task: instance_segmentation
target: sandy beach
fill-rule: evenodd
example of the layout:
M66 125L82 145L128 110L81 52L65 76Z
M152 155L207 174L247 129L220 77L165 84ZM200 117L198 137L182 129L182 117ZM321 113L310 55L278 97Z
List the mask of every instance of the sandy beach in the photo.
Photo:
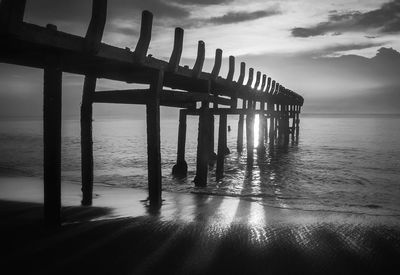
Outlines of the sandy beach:
M147 207L145 190L96 186L93 207L79 207L80 193L78 184L63 183L63 225L58 228L45 228L42 218L42 179L14 177L1 177L0 182L0 210L1 266L9 274L219 274L387 274L400 268L400 225L398 217L384 217L354 214L303 211L268 207L255 202L228 197L172 193L164 192L164 204L158 212Z

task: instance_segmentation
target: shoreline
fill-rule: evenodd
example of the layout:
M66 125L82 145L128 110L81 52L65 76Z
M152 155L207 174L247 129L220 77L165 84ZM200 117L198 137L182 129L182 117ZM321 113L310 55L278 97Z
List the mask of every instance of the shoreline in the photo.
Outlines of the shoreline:
M347 214L317 213L284 209L276 209L238 198L163 192L163 207L157 212L147 207L145 190L103 187L95 186L93 207L81 207L79 185L63 183L62 212L64 220L62 226L55 228L45 228L42 219L43 207L40 196L42 180L32 178L0 178L0 251L4 256L0 261L4 270L11 270L13 274L224 274L380 274L400 268L400 222L396 219Z
M248 223L247 216L253 225L263 225L268 221L274 223L294 223L335 221L342 222L350 222L354 219L357 223L368 224L396 225L400 226L400 215L383 215L320 209L313 210L290 207L281 207L264 203L244 197L215 194L209 194L205 192L189 192L191 193L163 191L163 204L158 214L167 220L179 220L192 221L197 214L213 218L216 215L230 217L231 222ZM114 187L103 185L95 185L93 193L93 207L105 207L112 210L108 216L104 216L102 219L134 217L148 215L149 210L147 202L147 190L143 188ZM43 204L43 179L30 176L8 176L0 175L0 200ZM62 181L62 207L79 207L81 203L81 185L75 182ZM228 224L230 219L226 217L224 223Z

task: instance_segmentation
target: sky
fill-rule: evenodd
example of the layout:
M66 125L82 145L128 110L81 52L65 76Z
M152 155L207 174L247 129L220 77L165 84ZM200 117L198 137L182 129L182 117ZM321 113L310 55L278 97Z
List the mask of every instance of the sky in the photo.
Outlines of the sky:
M174 27L185 28L183 53L181 65L193 66L199 40L204 40L206 47L206 59L204 70L211 71L215 49L222 48L224 58L220 76L226 76L228 55L235 55L237 68L241 61L278 81L286 87L305 97L304 113L400 113L400 0L287 0L283 1L253 0L109 0L107 22L103 42L113 46L135 48L140 28L141 11L147 9L154 14L152 39L149 51L154 57L167 61L172 51ZM42 71L0 63L0 117L27 116L40 116L42 111ZM56 24L59 30L83 36L90 20L91 0L56 1L52 0L28 0L24 21L44 26L48 23ZM63 114L67 116L79 115L83 77L64 73L63 93ZM142 106L100 105L95 106L95 115L134 115L144 113ZM133 87L126 84L110 81L100 80L97 88L101 90ZM165 109L166 114L176 114L173 110Z

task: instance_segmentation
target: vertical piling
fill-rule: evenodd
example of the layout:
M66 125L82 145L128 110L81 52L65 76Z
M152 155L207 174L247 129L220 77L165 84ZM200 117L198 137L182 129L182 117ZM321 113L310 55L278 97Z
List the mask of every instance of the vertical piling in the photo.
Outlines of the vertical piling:
M216 179L218 180L222 178L223 178L224 172L224 162L226 150L227 130L227 115L225 114L221 114L220 117L219 127L218 142L217 166L216 169Z
M148 163L148 180L149 196L150 206L157 207L161 206L161 185L162 181L161 164L160 141L160 93L163 87L163 82L164 72L161 70L154 75L150 85L149 94L150 99L146 105L147 131L147 141Z
M247 162L248 164L252 164L253 163L254 153L254 113L248 113L246 117L246 133L247 153Z
M300 121L299 116L301 109L301 107L299 106L297 106L296 119L296 139L298 139L299 135L299 127Z
M209 158L209 146L208 144L210 140L209 137L209 133L210 127L207 125L209 120L209 102L203 102L200 110L199 121L198 133L197 152L196 175L194 180L195 186L203 187L207 185L208 168Z
M210 129L209 130L209 143L208 141L209 147L208 146L209 154L209 163L212 164L213 164L217 157L217 156L214 150L215 148L214 144L215 130L215 119L213 114L211 113L209 113L209 117L208 118L209 120L208 125Z
M284 126L283 124L284 131L283 136L284 142L284 146L288 146L289 144L290 135L289 130L289 105L283 105L284 110L283 114L284 120L283 118Z
M292 119L291 134L291 138L293 142L295 138L295 131L296 133L295 127L296 129L296 122L295 124L296 119L296 115L294 114L296 114L295 109L296 111L296 107L295 105L291 105L290 108L290 116Z
M93 110L92 112L93 95L95 91L96 83L96 78L91 76L86 76L84 82L82 101L81 108L81 121L80 119L81 127L81 162L82 184L82 205L92 205L93 183L93 149L92 126L92 122Z
M274 145L275 137L274 139L275 131L275 124L276 114L274 106L276 106L272 103L268 103L268 107L267 107L271 112L270 117L269 134L269 140L270 146L272 146Z
M43 117L44 123L43 127L44 135L44 214L45 222L50 225L58 225L60 222L61 196L61 132L62 110L62 72L55 57L48 57L47 65L44 70L44 90L43 113Z
M178 141L177 158L177 163L173 166L172 173L173 175L178 176L186 176L187 174L187 164L185 160L185 148L186 140L187 116L184 110L180 110L179 119Z

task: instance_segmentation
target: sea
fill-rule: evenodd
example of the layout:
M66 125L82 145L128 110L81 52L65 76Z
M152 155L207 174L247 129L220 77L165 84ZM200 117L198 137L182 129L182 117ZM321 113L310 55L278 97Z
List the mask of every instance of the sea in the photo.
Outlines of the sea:
M176 161L178 126L178 119L161 119L162 189L171 192L195 193L237 197L271 207L309 211L323 211L383 216L400 216L400 115L323 115L302 114L301 118L299 139L285 148L267 145L265 154L258 156L256 150L253 165L247 165L246 150L240 155L236 149L238 117L228 117L228 124L232 130L228 132L228 146L231 152L225 159L225 177L217 182L215 175L215 165L210 165L207 187L200 188L194 186L193 180L195 176L198 117L188 117L186 147L186 160L188 164L188 175L184 178L176 178L171 174L172 168ZM143 119L114 118L96 118L93 123L94 151L94 173L95 193L98 185L116 188L147 188L147 164L146 123ZM3 119L0 123L0 175L15 176L43 177L43 124L41 120ZM78 119L64 119L63 123L62 136L62 180L80 185L80 128ZM215 118L215 152L217 149L218 117ZM255 132L255 146L259 142ZM256 122L255 131L259 130Z

